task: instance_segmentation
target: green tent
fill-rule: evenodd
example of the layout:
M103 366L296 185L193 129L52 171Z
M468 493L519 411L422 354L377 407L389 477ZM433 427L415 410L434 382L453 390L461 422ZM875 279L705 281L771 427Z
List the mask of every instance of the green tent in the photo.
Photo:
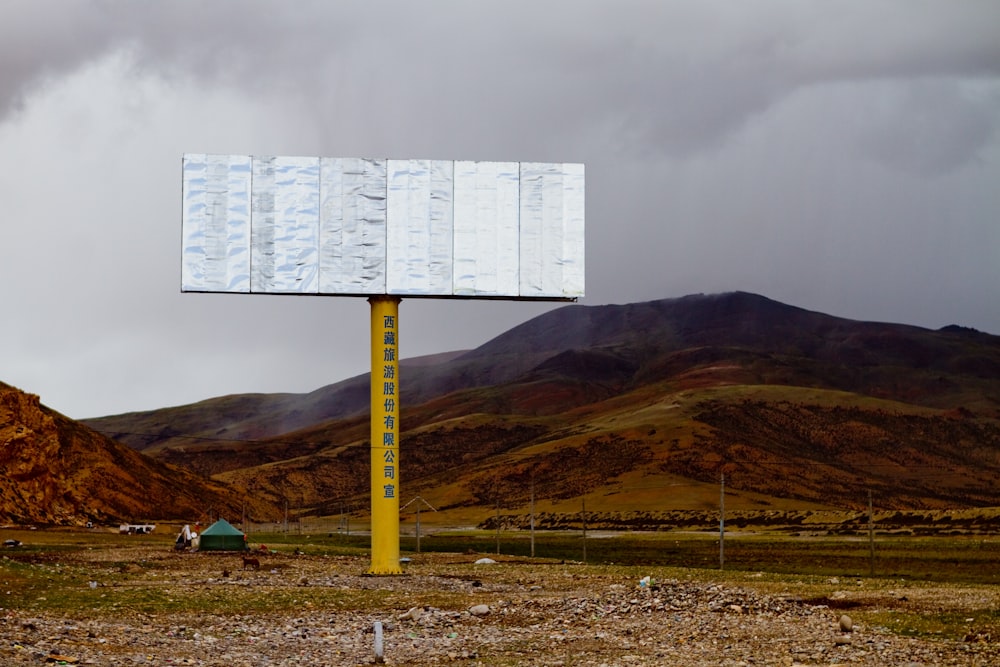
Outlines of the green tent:
M247 548L244 533L234 527L224 519L220 519L203 531L199 537L199 551L241 551Z

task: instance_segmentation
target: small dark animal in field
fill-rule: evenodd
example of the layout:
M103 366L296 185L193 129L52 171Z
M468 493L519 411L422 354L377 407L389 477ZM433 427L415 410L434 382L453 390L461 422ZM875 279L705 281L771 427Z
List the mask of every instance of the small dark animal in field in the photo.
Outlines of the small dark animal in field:
M243 564L243 570L250 568L257 571L260 567L260 562L256 557L252 557L242 556Z
M222 572L222 576L223 578L227 578L230 576L230 572L228 569L224 569Z

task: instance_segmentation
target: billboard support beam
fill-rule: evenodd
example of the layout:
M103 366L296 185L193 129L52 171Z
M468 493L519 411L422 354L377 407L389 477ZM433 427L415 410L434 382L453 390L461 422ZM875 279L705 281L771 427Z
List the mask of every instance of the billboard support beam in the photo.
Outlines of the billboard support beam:
M531 162L188 154L182 156L182 251L181 292L314 295L368 297L371 307L371 472L372 561L369 575L399 575L399 413L398 306L401 298L504 299L538 301L575 301L584 295L584 249L585 170L583 164Z
M371 313L370 435L371 443L371 564L368 575L387 575L402 574L399 555L399 435L400 393L399 360L399 325L398 308L401 298L389 296L373 296L368 299Z

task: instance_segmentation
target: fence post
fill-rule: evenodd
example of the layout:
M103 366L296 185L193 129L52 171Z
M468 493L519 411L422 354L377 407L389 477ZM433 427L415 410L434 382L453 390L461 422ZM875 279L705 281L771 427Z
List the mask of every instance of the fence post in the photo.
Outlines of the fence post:
M725 477L723 471L720 478L720 517L719 540L719 558L720 570L724 570L724 549L725 527L725 506L724 502L725 496Z
M869 544L870 576L874 578L875 572L875 559L874 536L873 503L872 494L872 490L868 489L868 520Z

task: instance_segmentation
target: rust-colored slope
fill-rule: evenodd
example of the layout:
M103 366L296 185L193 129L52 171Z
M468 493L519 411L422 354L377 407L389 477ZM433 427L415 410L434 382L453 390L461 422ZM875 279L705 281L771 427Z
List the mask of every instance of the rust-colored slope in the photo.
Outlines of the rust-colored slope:
M615 306L570 306L550 311L505 333L470 352L403 369L403 493L437 493L441 504L462 506L484 501L481 486L492 483L508 489L524 483L526 470L545 480L552 498L587 496L588 504L606 496L623 507L710 504L721 473L728 473L730 487L756 506L785 502L853 507L873 489L887 502L910 507L1000 504L994 428L1000 416L1000 337L955 326L936 331L899 324L852 321L785 305L758 295L730 292ZM268 498L319 511L353 493L363 499L367 486L367 377L360 376L300 397L286 395L270 400L231 397L163 411L93 420L103 431L131 438L160 459L250 486ZM941 482L915 477L925 470L946 471ZM614 458L623 447L630 452L626 466ZM825 451L821 445L827 441L847 444Z
M45 407L36 396L2 385L0 389L0 466L4 473L0 479L0 522L79 525L88 521L103 522L174 519L193 520L210 510L235 516L241 507L242 494L223 484L202 479L188 472L151 459ZM255 508L264 514L266 507Z

